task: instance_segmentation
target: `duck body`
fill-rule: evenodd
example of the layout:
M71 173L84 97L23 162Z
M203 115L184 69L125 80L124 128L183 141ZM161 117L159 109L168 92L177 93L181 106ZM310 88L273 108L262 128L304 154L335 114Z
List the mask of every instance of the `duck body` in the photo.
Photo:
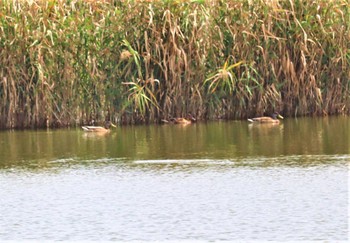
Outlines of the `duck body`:
M277 124L281 122L280 121L279 119L283 119L283 117L278 113L273 113L271 117L267 116L257 117L248 119L248 121L252 122L253 123L273 123Z
M172 118L171 121L175 124L185 124L183 125L187 124L191 124L192 122L193 121L188 119L182 118Z
M82 129L86 132L90 132L105 133L110 131L110 127L113 126L111 127L116 127L113 123L109 122L106 122L104 127L100 126L82 126Z
M173 117L168 119L168 120L166 119L162 119L161 122L165 124L179 124L186 125L191 124L196 122L196 118L195 118L189 113L186 118L180 117Z
M86 132L108 132L111 130L109 129L104 128L106 127L99 126L82 126L82 129Z
M186 118L171 118L170 121L175 124L180 124L184 125L191 124L196 122L196 118L193 117L191 113L189 113Z

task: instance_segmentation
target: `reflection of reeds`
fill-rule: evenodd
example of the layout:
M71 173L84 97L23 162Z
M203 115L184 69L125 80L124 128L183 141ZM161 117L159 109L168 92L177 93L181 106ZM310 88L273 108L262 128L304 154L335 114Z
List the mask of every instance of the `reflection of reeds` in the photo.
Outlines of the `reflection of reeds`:
M151 122L172 116L180 117L190 112L201 118L242 118L278 109L285 115L334 114L350 113L350 7L346 0L288 1L177 1L173 0L163 1L71 1L5 1L0 6L0 127L64 126L86 123L90 120L119 119L124 123Z

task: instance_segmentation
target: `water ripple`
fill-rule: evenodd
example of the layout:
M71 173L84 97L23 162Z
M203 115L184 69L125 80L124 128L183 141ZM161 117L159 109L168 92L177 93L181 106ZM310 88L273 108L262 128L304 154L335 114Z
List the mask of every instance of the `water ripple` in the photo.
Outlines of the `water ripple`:
M190 159L128 160L117 158L84 159L80 158L59 159L50 161L53 168L49 169L0 171L0 196L1 200L0 215L0 240L77 240L82 241L91 240L106 241L110 240L123 241L161 241L198 240L203 241L292 240L346 240L348 231L347 209L348 205L348 169L349 155L334 155L332 156L302 156L272 157L212 160L208 159ZM309 162L314 158L319 162L315 164Z

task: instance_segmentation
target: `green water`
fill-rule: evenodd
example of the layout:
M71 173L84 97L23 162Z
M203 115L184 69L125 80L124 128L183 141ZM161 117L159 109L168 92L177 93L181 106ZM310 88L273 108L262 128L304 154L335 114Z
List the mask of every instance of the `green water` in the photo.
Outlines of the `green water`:
M79 129L71 129L26 131L0 131L0 240L93 240L144 241L193 240L207 241L226 240L348 240L349 226L347 215L350 149L350 117L340 117L285 119L280 125L252 125L245 121L210 122L185 126L177 125L131 126L119 127L104 135L88 134Z
M86 159L93 158L119 158L129 160L150 159L235 159L264 156L269 157L293 155L317 155L350 154L350 119L346 117L287 119L280 125L253 125L243 121L200 123L195 125L185 126L178 125L119 127L108 134L104 135L87 134L79 129L26 131L6 131L0 132L0 168L19 166L29 167L34 166L42 167L49 166L48 162L58 159L77 158Z

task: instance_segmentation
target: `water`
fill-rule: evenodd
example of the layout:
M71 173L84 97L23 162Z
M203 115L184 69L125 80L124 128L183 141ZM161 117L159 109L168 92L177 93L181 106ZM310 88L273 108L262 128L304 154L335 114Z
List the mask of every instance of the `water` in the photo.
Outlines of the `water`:
M0 131L0 240L32 240L163 241L195 240L204 241L288 240L349 241L348 203L349 193L350 121L348 117L288 119L278 126L252 126L243 121L202 123L189 126L153 126L121 127L105 136L86 134L77 129L40 131Z

